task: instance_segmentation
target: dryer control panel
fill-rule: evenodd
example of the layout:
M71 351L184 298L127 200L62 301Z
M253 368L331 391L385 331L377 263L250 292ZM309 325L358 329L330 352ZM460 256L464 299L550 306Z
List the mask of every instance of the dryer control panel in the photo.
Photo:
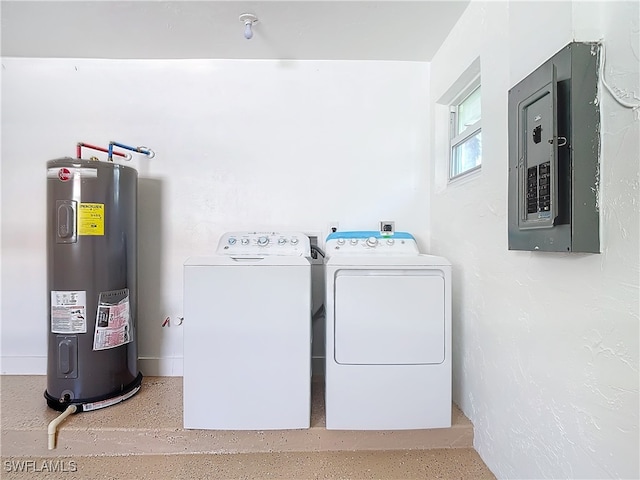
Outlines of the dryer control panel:
M298 232L262 232L254 231L252 232L229 232L224 234L220 239L216 254L235 257L292 256L296 256L311 257L310 240L304 233Z
M331 233L326 240L326 252L327 256L338 255L352 255L356 254L379 255L419 255L419 251L416 240L411 234L404 232L395 232L391 234L387 234L379 231L346 231Z

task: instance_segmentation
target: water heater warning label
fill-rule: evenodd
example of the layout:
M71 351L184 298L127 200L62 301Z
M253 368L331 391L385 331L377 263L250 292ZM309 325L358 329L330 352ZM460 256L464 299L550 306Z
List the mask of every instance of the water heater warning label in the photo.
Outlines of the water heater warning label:
M87 333L86 308L86 291L51 291L51 332L64 334L83 333Z
M131 319L129 299L129 289L125 289L100 293L99 297L95 328L93 350L102 350L117 347L132 341L131 323Z
M78 235L104 235L104 204L98 203L80 203L78 213Z

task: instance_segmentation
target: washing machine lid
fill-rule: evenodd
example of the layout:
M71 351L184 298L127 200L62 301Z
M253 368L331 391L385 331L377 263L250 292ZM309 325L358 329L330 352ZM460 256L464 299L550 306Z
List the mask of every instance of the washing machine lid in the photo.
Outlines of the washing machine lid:
M236 257L220 255L212 256L199 256L189 257L184 264L185 267L232 266L236 268L241 267L248 267L252 268L261 267L288 266L296 266L305 267L310 269L311 263L307 257L295 256L257 256L253 257L247 256L242 256Z
M237 258L261 258L274 256L283 257L311 257L310 240L304 233L295 231L291 232L240 231L238 232L228 232L222 235L219 241L216 253L218 255Z

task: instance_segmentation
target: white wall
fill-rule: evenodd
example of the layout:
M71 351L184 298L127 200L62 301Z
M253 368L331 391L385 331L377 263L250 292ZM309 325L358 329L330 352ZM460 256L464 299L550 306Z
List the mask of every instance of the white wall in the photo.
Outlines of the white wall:
M139 268L139 351L144 374L181 375L182 327L160 328L165 317L177 318L182 312L182 264L188 256L212 253L222 232L239 229L299 229L324 235L330 221L338 221L342 229L375 229L381 219L395 219L397 228L414 232L425 248L427 244L428 206L428 64L407 62L255 61L124 61L3 58L2 71L2 373L45 373L47 314L45 231L45 161L62 156L74 156L76 141L105 145L111 140L154 148L157 157L132 161L140 173Z
M473 1L431 63L432 135L433 168L431 202L431 251L449 257L454 265L454 399L475 424L475 446L491 470L500 478L639 478L638 462L639 242L639 122L637 114L616 104L608 93L600 92L602 124L601 186L602 250L601 255L512 252L507 249L507 91L574 38L581 41L603 39L607 50L607 74L613 84L640 97L639 65L639 7L637 2L490 2ZM437 103L475 59L480 56L483 102L483 164L481 173L459 184L445 185L447 107Z

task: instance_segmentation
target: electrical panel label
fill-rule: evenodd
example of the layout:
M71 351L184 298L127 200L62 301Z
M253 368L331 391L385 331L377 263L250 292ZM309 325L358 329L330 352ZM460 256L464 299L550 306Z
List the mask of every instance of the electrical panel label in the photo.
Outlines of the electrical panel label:
M51 332L64 334L87 333L86 310L86 291L51 291Z
M104 235L104 221L105 215L104 208L104 204L98 203L79 203L78 220L78 235L89 235L100 236Z

